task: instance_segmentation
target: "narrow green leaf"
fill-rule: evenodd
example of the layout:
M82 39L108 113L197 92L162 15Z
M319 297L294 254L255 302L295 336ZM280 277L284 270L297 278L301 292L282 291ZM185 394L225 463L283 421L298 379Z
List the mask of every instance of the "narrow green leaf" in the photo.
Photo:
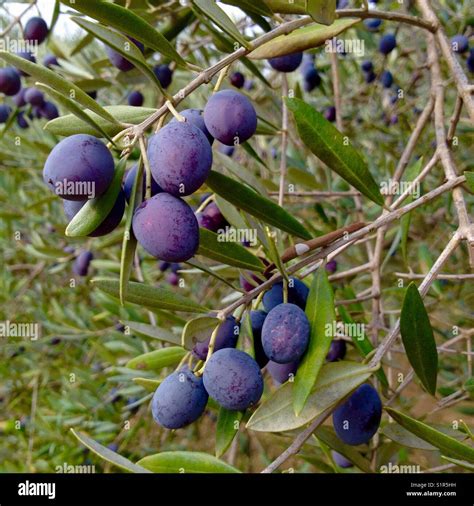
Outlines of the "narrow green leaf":
M224 408L220 407L217 420L216 431L215 453L217 458L221 457L226 452L238 431L240 422L244 413L237 411L231 411Z
M62 136L69 136L82 133L92 135L97 135L96 129L87 122L72 115L65 115L50 121L45 126L45 130L55 135ZM106 106L104 109L122 123L128 123L136 125L144 121L156 111L156 109L119 105L117 106ZM123 130L123 126L105 121L98 115L89 111L84 112L103 130L110 136L113 137Z
M47 85L56 90L60 93L67 97L73 97L78 103L94 112L99 116L118 127L122 128L114 117L76 85L67 81L61 77L55 72L41 65L29 61L14 54L4 51L0 51L0 57L12 65L22 70L27 74L33 77L39 82Z
M132 381L138 385L144 388L148 391L153 392L158 388L161 383L161 380L157 380L146 378L136 377L138 378L132 378Z
M65 108L72 112L76 117L89 124L93 128L97 131L97 133L104 137L108 140L113 143L112 139L103 128L79 107L76 103L60 93L48 86L40 83L36 83L36 87L46 93L50 96L57 102Z
M305 239L310 239L311 235L292 215L274 202L259 195L254 191L246 186L226 176L214 171L211 171L206 183L212 190L230 203L269 224L289 233Z
M181 343L184 348L191 351L198 342L202 342L210 337L214 328L219 324L219 320L217 318L208 316L202 316L189 320L184 327L181 338Z
M445 456L441 456L442 459L447 461L460 467L462 467L472 472L474 472L474 464L471 464L465 461L460 460L451 458Z
M217 152L214 155L215 163L219 164L227 169L243 183L252 187L255 191L263 196L267 194L265 187L259 178L255 175L253 171L241 164L237 162L230 157L221 153Z
M422 439L409 431L401 425L397 423L388 423L381 430L382 434L401 445L406 447L431 451L438 450L435 446ZM465 434L459 430L452 429L451 427L446 427L433 424L432 428L439 431L448 436L460 441L466 439L466 434Z
M474 377L472 377L467 380L466 381L463 386L464 390L466 390L468 393L473 394L474 392Z
M474 172L465 171L464 174L465 178L466 176L466 181L470 191L474 192Z
M217 279L225 284L235 291L242 291L242 289L236 287L229 281L225 277L220 275L216 270L216 268L211 268L199 262L194 258L185 262L190 266L193 267L198 271L201 271ZM222 267L221 265L216 267Z
M336 18L336 0L306 0L307 5L306 8L307 13L312 17L315 22L320 23L326 25L332 25Z
M154 72L148 65L140 49L126 37L100 24L90 22L82 18L74 17L69 18L86 31L92 34L97 38L123 56L129 61L145 75L160 91L164 96L166 94ZM128 46L128 50L124 49Z
M215 195L215 202L223 215L228 222L236 228L243 229L247 228L247 224L241 214L236 208L236 207L228 202L218 195Z
M298 184L297 185L310 190L316 190L320 189L320 186L313 175L304 170L294 167L290 167L288 170L288 181Z
M290 14L306 14L306 8L307 0L265 0L265 2L270 9L275 13Z
M267 237L267 241L265 250L268 260L275 264L276 268L282 275L288 283L289 279L285 269L277 247L277 238L272 236L271 230L267 226L265 232Z
M299 134L306 146L322 161L339 175L371 200L380 205L385 203L377 184L370 173L366 162L359 153L333 125L311 106L300 99L292 98L287 98L286 101L289 109L293 112Z
M75 84L83 90L89 92L96 91L108 87L112 86L114 84L109 80L99 78L95 78L91 79L87 79L83 79L77 80L76 79Z
M152 351L135 357L128 362L126 366L127 368L143 370L157 371L165 367L176 366L183 358L186 354L186 350L180 346L173 346L171 347L167 347Z
M270 17L273 16L273 12L268 6L266 2L262 0L222 0L222 3L235 6L240 8L247 12L252 12L252 13Z
M86 35L80 39L77 43L72 49L70 53L71 57L75 55L94 41L94 36L90 33L86 33Z
M345 444L341 441L332 428L327 426L320 426L315 432L315 436L322 442L351 461L356 466L363 471L367 473L372 473L370 462L359 453L355 448Z
M325 364L322 368L312 392L299 416L295 415L293 404L293 395L294 383L289 381L284 384L269 397L253 414L247 424L247 428L258 431L269 432L280 432L294 429L304 426L317 416L333 406L368 379L374 371L366 366L353 362L341 361Z
M436 391L438 360L438 356L436 344L428 315L424 306L423 300L414 282L412 282L407 288L402 307L400 319L400 331L402 339L407 355L408 359L416 374L425 388L431 395L435 395Z
M243 37L233 22L225 12L218 5L215 0L193 0L193 4L206 16L210 19L221 29L233 39L248 49L251 47L250 43Z
M242 144L242 146L249 156L251 157L268 170L268 167L256 151L248 141Z
M413 434L402 426L396 423L390 423L385 426L381 429L381 433L393 441L405 447L418 449L430 451L434 451L438 449L437 448L424 440Z
M133 185L126 212L125 226L121 253L119 285L119 299L121 304L124 305L125 300L128 288L128 284L134 261L137 244L137 240L133 232L132 224L133 216L137 207L141 204L143 192L143 164L140 158L137 168Z
M363 330L359 335L351 335L351 338L357 350L358 350L362 357L366 357L368 355L372 352L374 347ZM347 310L344 306L338 306L338 312L343 322L346 323L356 325L356 323L350 315ZM382 367L376 371L376 375L382 383L384 387L388 388L388 381L386 376ZM349 298L355 298L355 294L351 293Z
M84 434L76 431L74 429L70 429L73 435L86 447L94 453L106 461L126 471L134 473L150 473L150 470L133 463L132 462L106 447L98 443Z
M408 250L407 252L408 237L411 219L412 211L402 216L400 220L401 236L401 241L400 241L403 259L407 264ZM417 177L420 172L423 161L422 157L407 169L404 180L408 182L413 181ZM409 197L409 199L405 199L404 204L406 204L413 201L413 197Z
M405 428L420 438L438 448L444 455L457 459L466 461L470 463L474 463L474 448L468 446L420 421L414 419L402 413L391 408L386 407L385 409L392 418Z
M122 159L117 165L115 171L113 180L106 192L98 197L90 200L85 204L73 218L67 227L65 233L69 237L85 237L96 229L105 219L112 209L116 201L121 188L126 161L126 159Z
M202 452L168 451L145 457L136 463L155 473L239 473L241 472L237 469L211 455Z
M167 330L151 325L139 322L124 320L123 324L128 327L133 331L141 335L149 337L165 342L177 345L181 345L181 336L175 334Z
M359 22L361 19L339 19L329 26L311 24L296 30L289 34L277 37L255 49L248 56L252 59L266 59L302 51L320 46L324 44L326 40L331 39L335 37Z
M162 24L159 25L159 31L168 41L172 41L174 39L186 28L196 19L196 17L194 12L189 6L173 12L172 16L169 16L167 20Z
M197 254L231 266L254 271L263 271L263 265L261 261L246 248L235 242L226 241L225 237L203 228L199 228L200 236L199 247ZM224 240L219 240L221 236Z
M48 40L51 36L51 35L54 31L54 29L59 18L60 10L60 2L59 0L55 0L55 6L54 4L53 14L49 28Z
M314 275L307 301L305 313L311 325L310 339L308 348L297 370L293 392L293 402L295 413L298 417L301 412L316 382L332 342L334 323L336 319L333 291L325 268L320 267Z
M172 291L165 288L150 286L142 283L130 282L128 290L125 299L128 302L136 304L149 309L161 309L194 313L207 313L209 309ZM116 279L96 278L91 281L92 284L101 290L119 300L119 286L120 282Z
M408 243L408 239L412 212L408 212L400 218L401 240L401 248L403 260L407 265L408 257L408 248L407 250Z
M105 25L110 26L132 37L141 42L146 46L173 60L180 65L185 66L186 62L162 34L140 16L135 13L131 10L116 4L107 2L100 0L74 0L73 5L70 0L60 0L65 4L99 21Z
M421 271L426 273L430 270L434 263L433 257L430 249L427 244L420 244L418 250L418 258L420 265ZM443 295L443 291L439 280L435 280L431 285L431 290L439 297Z
M0 140L2 139L5 134L10 128L18 116L19 110L17 107L10 115L5 123L3 128L0 133Z

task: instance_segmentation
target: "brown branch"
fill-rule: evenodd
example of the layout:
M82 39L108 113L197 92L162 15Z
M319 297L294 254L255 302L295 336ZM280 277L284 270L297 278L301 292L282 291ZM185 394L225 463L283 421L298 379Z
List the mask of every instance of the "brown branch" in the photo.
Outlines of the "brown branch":
M457 231L450 240L445 248L433 265L421 284L418 289L422 297L425 296L434 280L436 279L437 275L449 257L458 246L461 241L461 236ZM379 346L376 351L370 363L371 366L376 366L391 347L397 337L400 330L400 319L398 319L395 325Z
M472 90L466 75L452 50L451 44L447 37L441 24L428 0L417 0L417 5L425 20L435 27L435 37L429 37L428 46L428 52L435 50L435 43L437 42L450 69L450 72L457 86L458 92L464 103L472 121L474 121L474 100L471 94Z
M317 261L328 256L332 252L344 246L347 246L348 240L351 244L369 234L381 227L398 220L405 214L421 206L457 186L463 184L466 180L464 176L460 176L455 180L448 181L437 188L401 208L382 215L378 219L350 235L350 239L342 238L334 242L320 251L306 257L287 269L288 274L294 274L304 267L314 264ZM274 284L282 280L281 274L276 273L268 280L258 286L225 308L217 312L220 318L224 318L230 314L242 305L249 303L262 292L267 290Z

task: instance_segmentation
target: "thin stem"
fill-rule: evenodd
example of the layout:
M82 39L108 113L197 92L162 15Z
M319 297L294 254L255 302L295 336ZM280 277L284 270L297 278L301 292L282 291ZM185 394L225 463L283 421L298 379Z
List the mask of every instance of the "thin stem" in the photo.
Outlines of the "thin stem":
M331 61L331 71L333 86L334 101L335 105L336 113L336 126L341 133L343 131L342 116L342 101L340 89L340 82L337 55L337 51L331 51L330 55Z
M288 81L285 73L282 73L281 93L282 97L282 117L281 140L280 176L279 196L278 201L279 205L282 206L284 197L286 172L287 170L287 157L288 133L288 110L285 99L288 95Z

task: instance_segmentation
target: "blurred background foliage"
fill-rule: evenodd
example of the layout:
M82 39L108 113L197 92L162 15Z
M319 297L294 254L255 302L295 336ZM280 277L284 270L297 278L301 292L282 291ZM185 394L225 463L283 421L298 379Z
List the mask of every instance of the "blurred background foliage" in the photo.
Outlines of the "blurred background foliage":
M56 466L93 464L97 472L116 470L83 448L67 430L75 427L134 461L146 455L167 450L200 450L213 454L216 411L211 408L202 420L176 433L158 428L149 413L150 391L132 381L138 373L124 367L129 359L160 346L157 340L125 330L121 321L150 322L150 312L128 303L122 308L115 299L89 287L90 276L118 276L122 235L121 228L106 237L86 240L66 238L62 202L47 191L40 176L46 157L59 138L43 130L46 120L33 120L27 130L15 124L0 132L0 321L41 322L42 336L36 341L3 337L0 349L0 470L7 472L55 472ZM338 55L346 136L365 156L376 181L387 181L429 96L429 75L425 67L425 40L413 27L384 22L381 32L369 32L361 22L344 36L364 40L366 54L373 62L377 73L389 68L405 97L392 101L396 87L387 92L379 83L367 84L360 69L361 59L351 54ZM125 74L110 66L103 45L66 22L74 36L62 27L39 49L38 62L49 51L59 57L61 75L89 91L98 90L97 101L103 105L125 104L129 92L138 88L145 96L144 107L157 107L162 101L137 70ZM447 193L412 214L407 263L413 272L425 274L457 226L451 195ZM472 281L437 281L424 300L439 344L453 337L453 327L474 328ZM314 233L326 233L357 219L358 213L353 198L322 199L289 197L284 206ZM250 175L260 181L265 191L278 191L280 136L263 134L250 141L261 162L239 146L233 159L243 181ZM290 133L288 182L300 191L349 189L349 185L301 148L296 138ZM288 436L240 431L237 441L235 465L245 471L258 471L290 444ZM395 323L406 286L399 286L395 272L408 271L400 251L400 227L396 224L386 234L382 295L389 323ZM188 59L204 68L224 56L213 25L193 22L191 15L179 35L178 46ZM182 286L173 288L189 298L219 309L230 292L227 286L198 272L181 272ZM291 89L322 113L333 101L329 55L321 47L312 51L323 83L310 94L303 91L300 72L289 75ZM273 125L281 124L280 92L277 86L271 90L239 61L231 69L241 71L255 86L248 92L260 115ZM460 346L455 353L441 354L438 395L445 398L464 385L470 365ZM158 27L169 28L185 9L176 2L142 0L115 2L130 8ZM376 457L381 462L418 463L425 469L439 464L439 454L406 447L386 439ZM472 3L443 0L437 10L449 36L466 31L472 34ZM333 470L323 449L310 439L301 457L288 463L300 472L323 472ZM458 144L452 148L459 171L474 170L472 151L474 128L463 119L458 126ZM424 415L436 405L415 383L400 397L400 407L414 416ZM166 274L159 272L156 261L139 249L140 267L131 277L153 285L167 284ZM337 299L348 299L371 286L370 272L332 283ZM431 415L430 421L449 425L460 419L473 423L474 410L469 400ZM89 278L75 278L71 270L73 258L83 249L90 249L94 255ZM338 258L339 272L367 262L364 247L352 247ZM396 30L399 48L385 60L376 50L380 33ZM151 316L158 326L179 332L187 317L160 311ZM434 150L434 129L428 126L417 145L413 156L427 161ZM443 272L460 273L470 272L464 245L453 256ZM202 108L212 88L203 85L179 106ZM249 37L262 31L239 10L232 11L236 23ZM358 321L370 320L370 301L347 307ZM176 69L170 91L177 92L191 79L189 71ZM435 170L422 182L424 192L436 187L445 179L440 170ZM379 212L378 207L364 199L365 220L374 220ZM390 357L395 371L407 369L403 354L395 353ZM239 270L225 267L220 273L233 282L238 282ZM258 67L273 84L276 76L264 62L257 62ZM456 95L453 86L447 88L448 111L452 111ZM400 9L398 2L382 2L377 6L384 10ZM197 206L205 188L188 200ZM61 22L71 10L61 5ZM15 27L9 37L21 38L19 27ZM350 346L348 356L358 360L358 353ZM148 53L149 62L159 62L159 56ZM468 194L468 207L472 212L473 194ZM50 23L51 8L42 13ZM10 18L2 12L3 27ZM224 168L220 158L214 166Z

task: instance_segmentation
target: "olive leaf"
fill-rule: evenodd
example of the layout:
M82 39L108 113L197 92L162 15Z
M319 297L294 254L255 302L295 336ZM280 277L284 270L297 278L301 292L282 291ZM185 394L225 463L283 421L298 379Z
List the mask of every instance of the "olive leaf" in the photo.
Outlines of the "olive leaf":
M111 211L117 199L118 195L121 190L124 171L126 163L126 159L122 159L116 166L113 179L105 193L93 199L89 199L73 218L66 229L65 234L70 237L83 237L88 235L94 231L101 224Z
M138 385L144 388L148 391L153 392L158 388L161 383L161 380L156 380L148 378L138 377L134 378L132 378L132 381Z
M232 442L238 431L239 425L243 415L243 413L239 411L233 411L220 407L217 420L216 431L215 453L217 458L221 457L227 450Z
M315 437L322 442L349 460L356 466L363 471L367 473L372 473L370 462L364 457L353 447L343 443L332 428L327 426L320 426L315 432Z
M264 0L222 0L222 3L235 6L240 8L247 12L252 12L252 13L264 16L272 16L273 12L272 11Z
M155 473L239 473L241 472L237 469L211 455L201 452L171 451L164 452L142 458L137 464Z
M297 416L301 413L317 379L331 345L334 336L332 331L336 318L333 291L325 268L321 266L313 277L306 305L305 312L310 324L310 338L307 350L299 366L294 380L293 399L294 410Z
M438 360L438 355L435 341L429 318L424 305L423 300L414 282L412 282L407 288L402 307L400 319L400 331L402 339L407 355L409 361L418 377L427 391L435 396L436 391Z
M304 426L317 416L336 404L368 379L374 370L364 365L346 361L341 361L324 365L318 377L315 385L300 414L296 417L293 406L293 395L294 383L289 381L284 384L269 397L253 414L247 424L247 428L255 431L276 432L291 430Z
M162 309L195 313L207 313L209 309L191 300L168 289L160 287L155 287L142 283L130 282L128 286L128 290L125 297L125 301L136 304L149 309ZM120 297L119 292L120 281L116 279L101 278L91 280L92 284L101 290L117 299Z
M244 247L237 243L229 241L217 234L204 228L200 228L199 233L200 239L197 254L235 267L255 271L263 271L263 264L259 259Z
M45 130L55 135L62 136L70 136L76 134L81 134L97 135L97 128L91 125L89 121L79 118L74 115L65 115L48 122L45 126ZM136 125L144 121L156 111L156 109L119 105L107 106L103 109L112 115L120 122ZM83 112L102 130L109 136L114 136L123 130L123 126L111 123L103 119L98 115L90 111Z
M202 316L189 320L186 324L183 329L181 340L181 343L184 348L191 351L198 342L203 342L211 336L213 330L219 323L219 319L209 316Z
M412 211L402 216L400 220L401 236L401 248L403 258L406 264L407 262L408 255L407 248L409 230L411 219ZM405 181L410 182L416 178L420 172L424 158L420 158L416 163L412 165L406 170ZM404 203L412 202L414 197L409 197L408 202L404 200Z
M305 239L310 239L311 235L293 216L280 206L270 200L263 197L248 187L224 175L211 170L206 183L212 190L230 203L267 223L289 233Z
M73 0L61 0L61 2L94 19L104 24L112 27L132 37L141 42L147 47L151 48L169 58L173 60L178 64L182 66L187 65L182 57L161 33L132 10L113 3L106 2L101 0Z
M186 354L186 350L179 346L171 346L152 351L133 358L127 363L127 367L133 369L148 370L157 371L165 367L176 366L183 358Z
M123 324L129 327L133 331L138 334L156 339L164 342L173 344L177 345L181 345L181 336L173 333L168 330L152 325L147 324L128 320L123 320Z
M474 463L474 448L462 443L451 437L431 427L427 424L412 418L402 413L391 408L386 407L385 409L390 416L406 429L420 438L425 441L436 447L446 456L472 463Z
M250 59L267 59L302 51L320 46L324 44L326 40L333 38L360 22L360 19L339 19L329 26L319 25L312 24L295 30L289 34L277 37L253 50L248 56Z
M133 463L124 457L98 443L84 434L76 431L74 429L70 429L72 434L86 447L104 460L118 467L123 470L134 473L150 473L150 471L144 467Z
M464 174L467 184L470 189L471 192L474 192L474 172L465 171Z
M109 46L124 57L133 64L159 89L162 94L167 95L162 87L160 82L153 71L148 65L140 49L126 37L100 24L90 22L82 18L72 16L71 20Z
M0 57L12 65L35 78L39 82L47 85L66 97L74 97L75 101L94 112L108 123L112 123L119 131L122 127L116 119L105 109L80 88L76 85L67 81L51 70L41 65L34 63L14 54L4 51L0 51Z
M294 98L286 98L285 100L294 117L300 137L309 149L332 170L371 200L380 205L385 203L377 184L370 173L366 162L359 153L329 121L311 106L302 100Z
M326 25L331 25L335 21L336 17L336 0L306 0L306 10L308 14L312 17L315 22L320 23Z
M357 349L363 358L367 356L375 349L367 336L363 330L360 334L356 335L351 335L352 341ZM338 306L338 312L342 321L353 326L357 324L344 306ZM386 376L382 367L377 370L375 374L379 379L384 387L388 387L388 381ZM355 294L350 289L350 298L355 298Z
M213 21L213 22L233 39L239 42L243 47L250 48L250 44L240 33L238 29L229 17L224 10L222 10L214 0L193 0L193 4L206 16Z
M128 283L133 265L136 250L138 242L133 232L132 223L134 214L137 207L141 204L143 192L143 164L141 158L138 164L132 189L130 193L128 206L126 210L125 227L122 243L120 266L119 289L119 299L121 304L124 305L126 295L128 288Z

